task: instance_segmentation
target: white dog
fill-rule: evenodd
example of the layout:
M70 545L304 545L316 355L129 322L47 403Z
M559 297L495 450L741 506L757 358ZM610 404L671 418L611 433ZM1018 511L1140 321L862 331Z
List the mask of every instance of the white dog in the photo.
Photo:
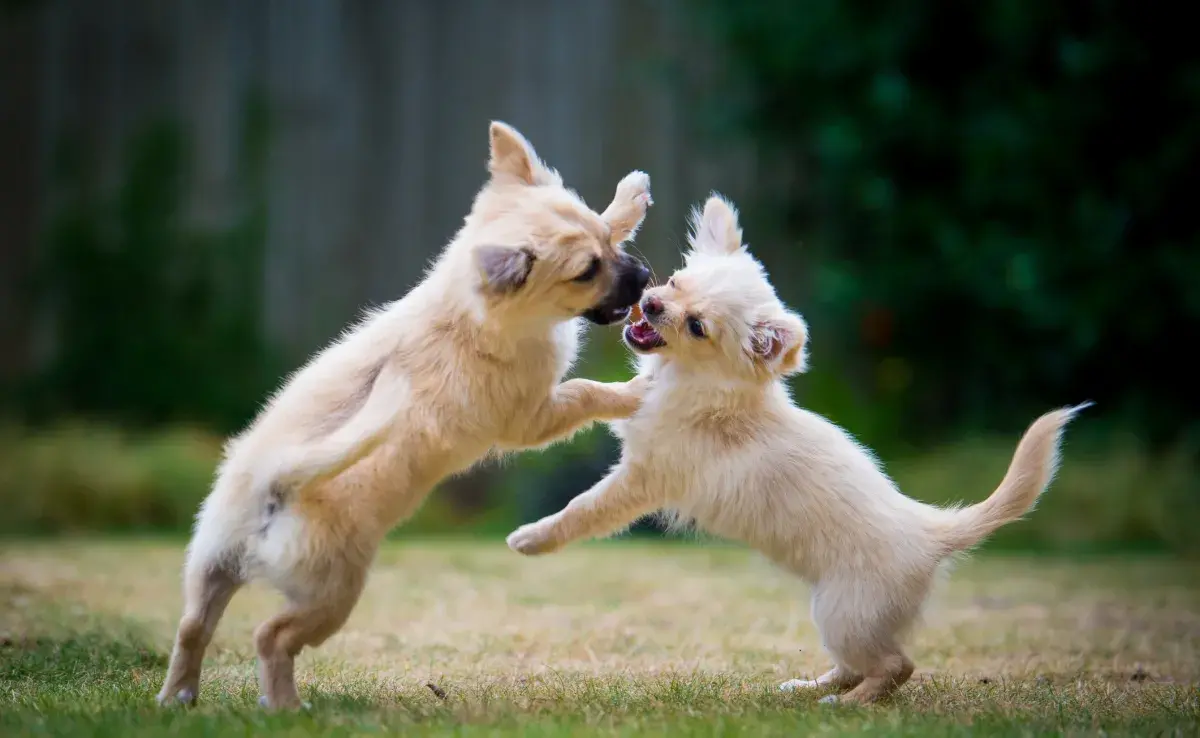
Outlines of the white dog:
M641 375L652 378L641 408L629 421L611 424L623 440L622 459L607 477L555 514L516 530L507 539L511 548L526 555L554 551L574 540L611 534L645 514L662 508L708 532L748 543L813 585L812 615L837 666L814 681L791 680L782 689L831 687L851 691L840 699L865 703L884 697L910 677L914 668L899 641L918 615L941 561L978 543L1000 526L1019 518L1033 506L1056 470L1061 429L1083 406L1052 411L1036 420L1020 441L1008 471L997 490L983 503L960 509L938 509L902 495L871 455L836 425L793 404L782 378L805 369L806 323L780 303L761 266L743 247L735 209L715 195L695 217L685 266L664 285L647 290L640 305L643 318L626 327L625 340L639 355Z
M581 316L601 324L623 321L649 281L649 270L620 248L637 230L650 203L649 177L634 171L619 183L614 200L602 215L591 211L539 158L518 131L498 122L490 128L490 180L479 192L465 223L423 281L402 299L374 313L292 376L247 430L229 443L214 488L199 514L184 573L185 606L160 702L189 702L197 698L203 654L232 595L249 578L263 579L287 596L286 609L260 626L255 635L264 705L289 709L301 705L294 680L294 657L303 647L319 645L342 626L359 598L370 562L387 531L414 512L439 480L466 469L491 452L542 446L568 436L594 419L626 418L638 407L643 383L602 384L578 378L559 384L576 357Z

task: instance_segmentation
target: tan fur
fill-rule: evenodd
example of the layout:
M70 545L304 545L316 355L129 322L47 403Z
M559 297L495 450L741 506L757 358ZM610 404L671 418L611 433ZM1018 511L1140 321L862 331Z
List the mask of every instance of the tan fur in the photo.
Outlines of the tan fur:
M594 420L627 417L637 408L644 381L607 385L579 378L561 382L577 355L581 312L622 316L621 306L637 302L649 272L620 248L641 223L650 201L648 176L636 171L624 178L603 216L592 211L538 157L522 135L502 123L491 124L490 180L479 192L463 226L419 285L403 298L376 311L292 375L246 431L230 441L213 490L199 513L184 573L184 611L160 702L189 702L197 697L202 655L231 596L248 579L263 579L287 597L285 610L259 627L255 637L264 705L287 709L300 705L293 672L295 655L305 646L317 646L341 627L360 596L368 567L385 533L416 510L434 485L491 453L537 447L565 438Z
M575 540L612 534L641 516L662 508L673 518L718 535L744 541L813 585L812 614L837 667L813 681L792 680L781 687L851 689L842 699L867 703L885 696L912 676L913 667L899 641L918 615L942 561L1030 510L1055 471L1062 428L1083 406L1058 410L1039 417L1021 440L1007 475L993 495L980 504L957 510L931 507L901 494L868 452L836 425L793 404L782 378L805 368L807 331L803 320L780 303L760 264L744 249L734 207L714 196L695 220L686 266L665 285L647 290L640 308L666 345L641 349L640 375L651 383L640 410L628 421L610 424L623 441L622 459L607 477L555 514L512 532L509 547L524 554L550 553ZM696 318L707 328L703 339L690 334L687 320ZM633 324L626 329L626 341L638 351L638 335Z

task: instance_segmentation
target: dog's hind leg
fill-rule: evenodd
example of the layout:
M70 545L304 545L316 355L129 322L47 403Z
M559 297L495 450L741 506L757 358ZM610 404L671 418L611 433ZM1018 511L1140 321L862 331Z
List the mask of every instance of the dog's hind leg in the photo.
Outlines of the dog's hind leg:
M295 658L304 646L318 646L339 630L349 617L360 596L365 578L364 570L339 581L332 591L323 592L322 596L301 602L293 600L285 611L262 623L254 634L259 663L259 679L262 692L259 704L270 709L296 709L302 707L295 680Z
M185 568L184 579L184 613L180 621L165 681L157 698L160 704L180 703L187 704L198 698L201 667L205 651L211 640L216 627L232 597L244 582L233 566L223 561L190 556Z
M848 580L823 582L813 589L813 615L826 647L833 655L839 667L833 673L842 678L840 687L854 687L842 695L832 695L822 698L821 702L871 703L886 697L909 680L914 670L913 663L900 648L897 638L911 623L920 605L924 591L920 585L906 588L865 581L859 576ZM848 683L852 674L856 679L854 684Z

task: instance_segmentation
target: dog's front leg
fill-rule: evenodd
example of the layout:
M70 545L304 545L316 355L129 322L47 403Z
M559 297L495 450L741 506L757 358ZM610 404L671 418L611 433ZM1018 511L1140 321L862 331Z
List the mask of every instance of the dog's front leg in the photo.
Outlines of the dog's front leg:
M619 466L591 489L577 496L562 510L533 523L522 526L508 536L507 541L510 548L525 555L534 555L553 552L576 540L606 536L624 529L642 516L660 508L664 501L650 491L643 474L626 466Z
M520 431L520 446L537 447L568 437L592 422L627 419L638 410L649 381L640 376L623 383L603 383L581 378L572 379L557 385L548 400Z

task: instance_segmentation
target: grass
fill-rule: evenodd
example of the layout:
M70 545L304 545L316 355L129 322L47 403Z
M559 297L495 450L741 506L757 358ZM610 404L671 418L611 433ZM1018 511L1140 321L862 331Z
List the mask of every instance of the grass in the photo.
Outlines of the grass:
M180 545L145 542L8 543L0 552L0 735L367 735L391 732L467 735L916 735L1200 735L1200 576L1195 567L1166 558L981 558L962 564L942 589L911 646L918 674L889 704L859 709L815 704L815 696L779 694L775 686L784 679L821 672L828 664L808 618L805 588L744 550L731 547L620 542L579 546L549 558L522 559L495 542L404 542L383 550L364 598L346 628L323 647L300 656L301 692L314 706L307 714L268 715L257 707L250 632L278 606L274 594L251 588L235 599L206 662L201 705L191 710L160 710L154 705L178 611Z

